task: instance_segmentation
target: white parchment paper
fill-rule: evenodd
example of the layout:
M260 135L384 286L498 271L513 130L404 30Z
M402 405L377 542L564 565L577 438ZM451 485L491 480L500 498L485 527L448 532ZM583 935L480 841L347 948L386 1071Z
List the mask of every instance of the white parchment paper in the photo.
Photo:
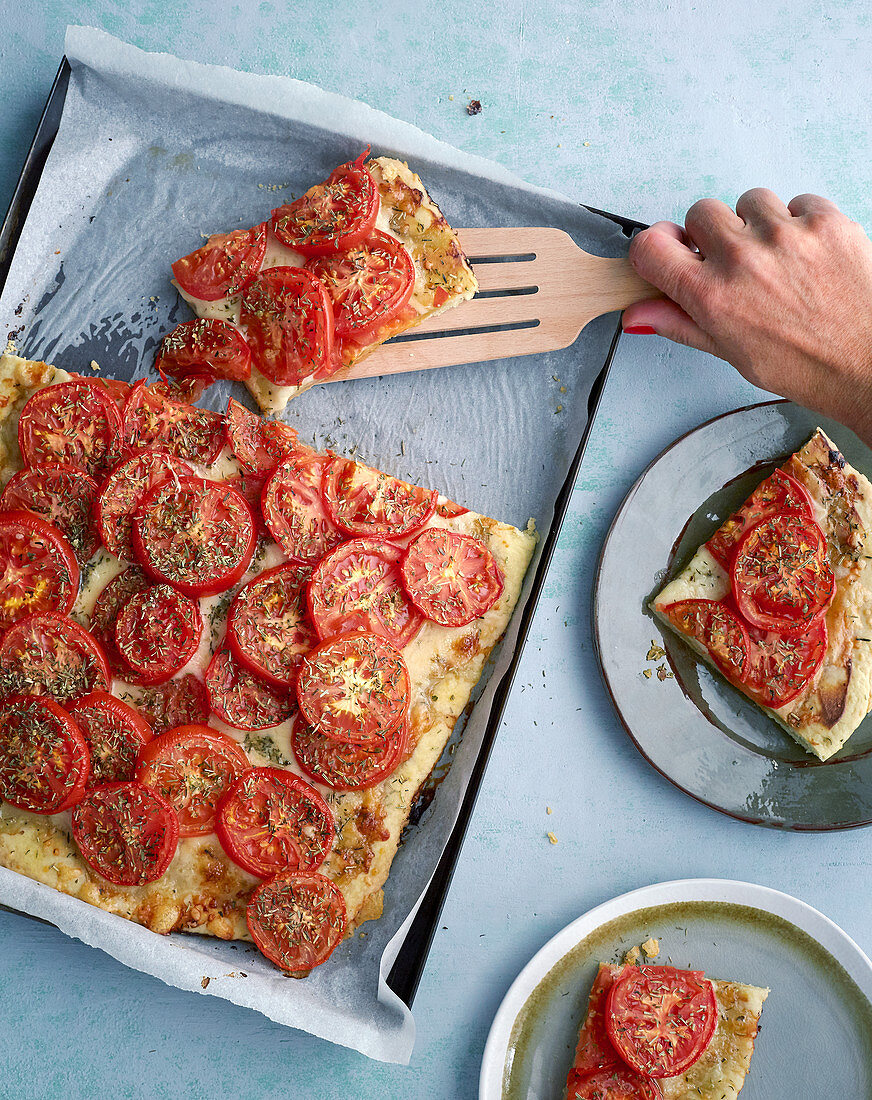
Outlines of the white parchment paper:
M202 234L255 224L365 147L410 161L454 226L549 225L567 230L588 251L618 256L626 244L617 227L555 193L531 187L494 163L469 155L364 105L289 78L259 76L143 52L94 29L68 28L66 52L73 69L62 122L19 242L0 304L0 316L24 355L85 373L95 359L107 374L127 379L149 371L160 335L191 315L170 284L169 263L200 245ZM531 516L543 534L552 522L554 501L585 425L590 387L604 359L615 318L592 323L573 347L554 354L318 387L292 402L284 417L307 439L358 455L378 467L440 491L478 511L524 526ZM303 982L283 976L247 945L187 935L160 936L0 868L0 902L46 919L68 933L176 987L219 996L378 1059L407 1063L415 1040L412 1015L383 981L449 835L488 721L494 692L517 644L517 611L446 777L419 825L408 830L386 887L385 912ZM205 403L224 408L227 384L210 389Z

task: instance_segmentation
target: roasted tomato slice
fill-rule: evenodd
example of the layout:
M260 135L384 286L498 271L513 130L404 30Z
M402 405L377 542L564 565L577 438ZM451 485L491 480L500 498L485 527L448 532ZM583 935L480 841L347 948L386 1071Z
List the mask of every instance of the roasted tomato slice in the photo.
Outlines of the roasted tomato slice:
M365 240L354 247L337 255L318 257L308 261L307 266L326 286L333 303L336 337L360 343L370 342L384 326L397 317L410 300L415 282L415 268L409 252L394 238L376 230Z
M827 610L834 594L835 579L828 562L825 536L814 520L798 512L781 512L769 516L748 529L736 547L732 569L733 594L740 612L747 622L763 630L773 630L783 633L801 633Z
M73 380L81 381L100 386L113 398L121 411L131 390L131 384L121 380L97 375L89 377L73 372L68 372Z
M724 568L729 570L733 550L745 532L762 519L778 511L794 510L814 519L814 508L810 496L802 485L790 475L781 469L777 469L757 487L740 509L725 521L706 545L711 553Z
M240 323L244 326L254 365L267 379L280 386L296 386L312 376L326 377L337 368L338 362L334 360L334 320L330 298L323 283L304 268L276 267L262 271L249 286L242 297Z
M297 444L297 432L282 421L265 419L251 412L238 402L230 398L225 419L229 445L244 471L256 477L265 478L274 470L278 463L295 451Z
M193 477L181 477L159 485L144 497L134 517L132 540L136 558L150 575L191 596L215 595L234 585L247 570L253 556L257 533L255 518L245 498L226 482L215 482Z
M197 651L202 633L202 619L198 605L191 599L168 585L158 583L132 595L121 609L115 622L115 641L118 652L130 670L126 678L145 685L155 685L166 681L183 668Z
M75 804L83 795L89 770L88 747L76 723L66 710L49 698L20 695L11 695L0 701L0 798L21 809L40 814L54 814Z
M90 757L90 773L87 783L89 789L104 783L130 781L135 778L139 753L152 737L151 726L135 709L120 699L103 691L95 691L69 704L69 712L77 724L88 746Z
M746 628L739 618L723 602L693 599L676 602L663 608L663 613L679 630L695 639L708 650L716 664L731 680L743 681L748 669L750 645Z
M744 681L746 687L762 705L774 709L785 706L799 695L812 680L822 665L826 652L828 640L825 620L821 616L801 635L786 635L770 631L762 631L749 626L749 666Z
M212 301L236 295L246 288L258 272L263 262L267 244L268 223L263 223L248 230L237 230L227 234L213 234L205 245L172 264L172 271L179 285L184 292L199 300Z
M399 564L403 556L401 549L385 541L376 539L354 539L343 543L324 557L314 571L307 587L307 605L316 630L322 640L350 630L362 630L382 635L398 649L402 649L416 636L423 622L423 617L406 594L402 582Z
M6 632L0 643L0 692L36 695L49 695L61 704L96 690L108 691L111 685L111 675L106 657L97 641L73 619L57 613L41 613L19 621Z
M711 982L695 972L683 971L667 966L628 966L609 990L605 1012L606 1029L611 1042L623 1060L636 1072L656 1079L681 1075L697 1061L710 1042L717 1024L718 1009Z
M293 689L302 657L317 643L317 636L306 611L304 589L311 573L307 568L292 564L286 564L264 572L241 588L230 605L227 624L227 639L230 650L235 660L268 683L285 690Z
M246 917L250 935L261 953L277 966L291 973L309 970L325 961L341 941L345 933L347 918L344 898L338 887L324 875L313 871L284 872L255 888L247 907Z
M566 1100L662 1100L662 1091L655 1080L641 1076L628 1068L615 1065L581 1075L571 1073L567 1085Z
M147 448L156 448L180 458L210 466L217 458L224 444L223 415L212 411L198 408L162 395L141 381L133 387L125 405L123 421L124 442L128 450Z
M80 572L72 547L55 527L33 514L25 511L0 512L0 631L5 630L15 622L31 614L52 611L66 613L71 610L78 594Z
M449 500L440 498L437 501L435 512L440 516L447 519L455 518L468 513L468 509Z
M411 600L425 617L443 626L456 627L466 625L485 614L498 600L503 590L503 575L492 554L482 541L469 536L439 528L428 528L417 536L409 546L402 564L402 579Z
M118 616L132 596L147 589L150 585L143 572L137 566L129 566L109 581L96 597L89 621L90 631L100 644L111 666L120 675L129 674L131 670L118 651L115 640L115 629Z
M161 685L144 688L136 700L137 706L152 729L153 735L157 735L175 727L188 724L206 724L209 714L209 701L205 686L194 674L187 673Z
M298 450L279 463L265 485L261 502L264 519L270 532L288 557L295 562L313 565L346 538L330 517L321 491L324 472L331 462L331 457L306 448Z
M0 511L29 510L53 525L69 543L80 566L84 565L98 549L98 537L92 517L94 505L99 489L98 483L82 470L65 463L57 463L48 466L24 468L12 477L0 496Z
M173 807L157 792L136 782L104 784L93 789L74 807L71 822L73 836L86 863L105 879L117 885L133 886L159 880L168 868L176 851L179 835L179 823Z
M216 650L206 673L206 685L212 710L222 721L235 728L250 731L267 729L287 721L291 715L293 707L288 688L278 689L251 673L248 669L236 662L228 650Z
M321 643L303 659L297 683L297 697L303 717L313 728L334 740L371 748L377 747L401 726L408 712L410 689L409 673L402 656L386 639L372 633L350 632Z
M281 206L272 212L273 231L283 244L307 256L332 253L353 247L369 237L374 228L380 205L379 193L373 177L363 165L366 152L355 161L337 167L326 182L313 186L294 202Z
M195 318L179 325L162 340L154 366L164 379L167 375L176 380L199 379L209 384L218 379L245 381L251 374L251 352L241 331L229 321L216 318Z
M215 813L218 802L249 766L245 752L232 737L205 725L186 725L168 731L153 739L142 751L137 777L140 783L158 792L175 809L179 822L180 837L205 835L214 831Z
M160 450L144 449L118 464L103 483L95 511L100 538L108 551L123 560L131 561L134 557L131 536L133 517L145 497L156 487L184 475L194 473L190 463Z
M21 413L18 429L19 446L26 465L41 466L54 462L66 462L97 478L118 459L121 443L121 417L116 403L105 388L93 382L75 380L45 388L35 393L26 403Z
M407 752L409 735L408 718L399 729L385 738L382 743L372 748L336 741L314 730L297 715L292 731L292 748L301 770L313 780L341 791L364 789L373 786L393 773Z
M407 536L419 530L433 514L438 496L436 492L415 486L346 458L334 457L324 473L322 490L330 518L341 529L352 535L395 539Z
M328 805L313 787L291 772L272 766L248 769L235 781L219 804L215 825L221 843L229 857L246 871L263 879L287 871L312 871L320 867L332 846L335 834L333 815Z

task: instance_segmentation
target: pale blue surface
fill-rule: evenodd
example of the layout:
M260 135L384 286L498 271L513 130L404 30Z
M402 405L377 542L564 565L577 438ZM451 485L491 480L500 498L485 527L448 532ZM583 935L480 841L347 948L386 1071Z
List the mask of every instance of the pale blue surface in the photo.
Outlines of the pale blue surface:
M292 1097L457 1100L475 1095L480 1058L490 1021L510 981L540 945L577 914L617 893L658 880L699 875L746 878L788 891L822 909L870 951L870 832L795 836L741 825L696 804L654 773L637 754L611 711L591 649L590 594L596 558L609 520L635 476L661 448L692 425L759 396L723 363L638 336L623 342L495 750L416 1001L418 1044L409 1068L379 1065L223 1002L173 990L39 924L0 913L0 948L5 978L0 1027L0 1097ZM422 19L407 5L352 2L190 3L181 16L172 2L60 0L21 4L3 0L4 34L0 42L0 205L6 204L57 65L67 21L95 24L140 46L266 72L283 72L361 98L464 148L494 157L533 181L558 188L592 204L639 217L679 216L702 193L734 200L744 188L765 182L787 197L809 189L826 193L867 226L872 225L868 123L870 22L863 5L812 0L724 5L606 0L576 5L505 2L443 3ZM471 96L483 101L483 114L470 119L462 109Z

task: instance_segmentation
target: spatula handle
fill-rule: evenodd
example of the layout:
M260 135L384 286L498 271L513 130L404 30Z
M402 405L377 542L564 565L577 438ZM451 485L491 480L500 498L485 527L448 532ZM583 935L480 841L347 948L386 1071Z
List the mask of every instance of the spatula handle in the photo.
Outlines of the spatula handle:
M584 279L584 286L579 288L586 309L590 307L590 317L624 309L636 302L664 297L660 291L644 280L636 273L627 258L608 258L585 254L579 266L579 275Z

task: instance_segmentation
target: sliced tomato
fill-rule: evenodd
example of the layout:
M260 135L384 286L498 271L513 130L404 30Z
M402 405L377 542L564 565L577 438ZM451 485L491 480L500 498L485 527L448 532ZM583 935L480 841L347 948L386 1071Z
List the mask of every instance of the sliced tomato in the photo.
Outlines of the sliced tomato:
M53 525L69 543L80 566L84 565L98 549L98 539L92 517L93 508L99 489L97 482L82 470L65 463L57 463L47 466L26 468L13 475L0 496L0 511L29 510Z
M244 473L226 478L224 482L237 491L247 502L254 518L257 537L268 534L261 510L261 499L266 479L259 478L254 475Z
M199 300L214 301L238 294L246 288L260 269L266 252L268 223L264 223L247 230L236 230L230 233L212 235L205 245L171 264L174 276L183 291Z
M184 837L205 835L214 831L215 813L218 802L249 766L248 758L239 744L230 736L205 725L185 725L168 731L155 738L142 750L137 777L140 783L158 792L175 810L179 823L179 835Z
M503 589L503 575L492 554L482 541L469 536L439 528L428 528L417 536L409 546L402 564L402 579L411 600L425 617L443 626L457 627L465 625L482 616L498 601Z
M280 689L293 689L302 657L318 642L306 609L304 589L310 575L308 568L293 564L286 564L264 572L241 588L230 605L227 624L227 641L234 659L257 676Z
M183 379L170 380L163 378L149 384L149 388L152 394L161 397L165 397L172 401L183 404L193 404L199 400L214 380L203 375L195 375L191 374Z
M194 473L189 463L169 453L154 449L142 449L117 465L102 484L95 510L97 525L103 544L108 551L123 560L133 561L134 555L131 539L133 517L145 497L158 485L177 480L180 476Z
M745 687L762 705L774 709L785 706L799 695L813 679L822 665L826 652L828 640L825 618L814 621L802 635L786 635L770 631L761 631L753 627L748 627L749 645L749 667L744 680Z
M291 772L273 766L248 769L235 781L219 804L215 823L217 833L227 855L250 874L263 878L289 871L312 871L320 867L332 846L335 834L333 815L328 805L313 787Z
M117 649L130 671L125 678L146 685L155 685L166 681L186 665L197 651L202 633L202 619L198 605L191 599L168 585L158 583L132 595L121 609L115 622L115 641Z
M436 505L435 513L444 518L449 519L458 517L468 513L468 509L455 503L447 499L439 498Z
M601 1069L622 1065L618 1056L607 1035L604 1017L605 1004L608 992L616 977L620 975L622 968L601 964L589 996L587 1013L580 1031L572 1070L569 1076L583 1077Z
M132 384L118 379L96 375L89 377L73 372L68 372L72 379L86 382L100 386L106 390L122 411Z
M288 557L295 562L312 565L345 539L345 535L330 518L321 490L324 471L332 461L331 456L320 454L308 448L300 448L279 463L265 485L262 498L262 512L268 529Z
M364 632L350 632L321 643L303 659L297 683L297 697L301 712L308 724L326 736L338 741L373 748L377 747L401 726L408 712L410 689L409 673L402 655L385 639L378 635Z
M97 641L81 626L68 616L55 613L41 613L19 621L4 634L0 643L0 686L3 692L50 696L61 704L96 690L108 691L111 685L111 674L106 657Z
M67 462L93 477L100 477L118 458L121 445L122 424L118 406L104 387L89 381L75 380L44 388L31 396L21 412L18 429L19 446L26 466L41 466L54 462Z
M271 728L288 720L294 710L287 686L280 690L256 676L234 659L228 650L217 650L213 656L207 671L205 680L212 710L222 721L235 728L245 730L261 730Z
M212 411L198 408L162 395L141 381L133 387L124 408L123 427L125 446L129 449L156 448L180 458L210 466L217 458L224 444L223 415Z
M151 726L135 709L120 699L103 691L95 691L70 703L69 712L77 724L88 746L90 758L90 772L87 784L88 788L110 782L132 781L135 777L139 753L152 737Z
M336 255L317 257L308 261L307 266L325 285L332 300L336 337L360 343L370 342L383 327L399 315L410 300L415 282L415 267L409 252L394 238L375 229L363 242Z
M314 571L307 587L307 604L312 621L321 640L351 630L362 630L382 635L398 649L403 649L415 636L425 620L406 594L402 583L400 564L404 551L381 539L356 539L345 542L324 556Z
M655 1080L639 1075L627 1067L613 1066L594 1071L588 1074L582 1075L571 1073L567 1085L566 1100L662 1100L662 1091Z
M89 769L88 747L76 723L67 711L50 698L24 695L10 695L0 701L0 798L21 809L40 814L54 814L72 806L83 796Z
M284 458L293 453L297 446L297 433L290 425L278 420L266 420L252 412L230 397L225 419L228 442L240 465L245 472L259 478L266 478Z
M732 680L743 681L748 669L750 646L747 629L735 613L721 601L692 599L680 601L664 607L662 612L679 631L694 638L706 648L719 668Z
M606 1002L605 1019L608 1036L620 1056L636 1072L656 1079L681 1075L696 1062L708 1045L717 1025L718 1009L712 984L697 972L683 971L667 966L627 966L611 988Z
M245 498L226 482L218 482L185 476L159 485L144 497L134 517L132 541L137 560L152 577L192 596L214 595L233 586L247 570L254 553L257 531L255 519Z
M732 589L739 611L746 621L757 628L785 633L800 633L824 613L832 600L835 588L835 578L828 562L825 536L814 520L798 512L780 512L765 518L747 530L735 549L732 570Z
M280 386L296 386L312 376L325 377L338 368L338 362L334 357L334 320L330 298L323 283L304 268L275 267L264 270L248 287L242 297L240 323L245 329L247 342L252 352L254 365L267 379Z
M347 923L347 916L344 898L338 887L324 875L313 871L284 872L257 887L251 896L246 912L248 929L258 949L274 964L291 973L308 970L325 962L343 938Z
M120 675L129 675L131 670L118 651L115 639L115 627L120 612L127 604L131 597L146 590L150 585L143 572L136 566L129 566L107 583L95 599L89 622L90 631L100 644L112 668Z
M155 791L136 782L108 783L93 789L74 807L71 819L72 835L85 862L101 876L116 885L135 886L158 880L166 872L176 851L179 835L178 819L171 805Z
M785 470L777 469L760 484L737 511L725 521L706 545L711 553L724 568L729 570L733 551L744 533L762 519L778 511L795 510L810 518L814 518L814 508L811 498L805 488Z
M383 742L372 748L337 741L313 730L298 715L292 730L292 749L302 771L313 780L341 791L365 789L374 786L394 772L407 751L409 732L408 719L393 733L384 738Z
M368 237L374 228L380 205L379 193L373 177L363 165L366 152L356 160L335 168L326 182L313 186L298 199L272 211L272 226L277 237L285 245L307 256L327 254L353 247Z
M80 572L72 547L54 526L30 512L14 510L0 513L0 631L8 629L12 624L31 614L53 611L66 613L71 610L78 594Z
M209 384L219 379L245 381L251 375L251 352L241 331L229 321L217 318L195 318L179 325L162 339L154 366L163 379L168 376L178 380L199 379Z
M423 489L351 460L336 456L324 472L322 490L328 513L334 524L351 535L380 537L394 539L407 536L419 530L433 514L438 496L436 491Z
M154 736L178 726L190 724L205 724L209 716L209 699L204 684L193 673L186 673L163 684L143 689L136 701L138 708L151 727Z

